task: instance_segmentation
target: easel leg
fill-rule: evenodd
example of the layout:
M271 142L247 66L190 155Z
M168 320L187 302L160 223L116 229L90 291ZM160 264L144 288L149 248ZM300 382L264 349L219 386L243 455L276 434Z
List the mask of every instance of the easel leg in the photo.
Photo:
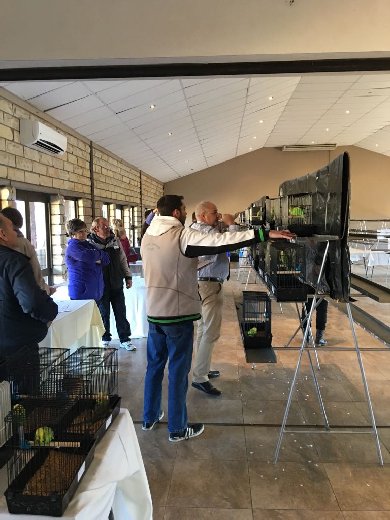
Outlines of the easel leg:
M304 337L299 353L299 355L293 378L291 384L290 388L287 402L283 419L275 451L274 459L274 463L277 463L283 438L285 432L285 428L287 421L292 400L293 393L295 389L297 378L301 364L302 356L305 346L305 339Z
M310 352L308 349L307 352L311 369L313 380L317 395L324 421L324 425L326 429L329 429L329 423L326 412L321 393L317 377L316 376Z
M380 442L376 425L376 422L373 409L370 395L361 353L358 344L354 323L349 301L346 305L352 333L354 342L354 345L360 369L369 411L373 433L375 439L378 458L381 466L384 464L381 449Z

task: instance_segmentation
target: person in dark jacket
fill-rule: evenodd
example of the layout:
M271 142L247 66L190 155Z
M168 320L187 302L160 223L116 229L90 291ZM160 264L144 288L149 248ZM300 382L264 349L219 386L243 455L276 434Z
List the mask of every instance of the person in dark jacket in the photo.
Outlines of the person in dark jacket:
M4 378L10 378L17 381L21 377L26 378L29 366L33 367L35 376L39 378L38 351L38 343L44 339L48 332L48 328L58 313L57 304L37 285L28 257L14 250L17 245L17 234L11 221L0 213L0 358L2 371L5 365L18 368L18 373L11 374L2 372L0 376ZM32 391L31 386L25 386L24 391ZM23 357L19 354L23 351Z
M130 339L131 332L129 323L126 317L126 309L123 288L123 280L125 280L127 290L132 287L132 279L125 254L119 240L110 229L108 221L104 217L99 217L94 219L88 241L97 248L104 251L109 255L110 263L103 268L104 290L102 299L97 303L104 322L105 332L102 338L104 346L108 346L111 340L110 325L110 303L113 309L121 348L130 351L136 350Z
M68 271L68 289L69 297L73 300L77 300L94 299L97 303L103 297L104 285L102 267L108 265L110 261L109 255L104 251L95 247L93 244L87 241L87 227L84 221L76 218L68 222L68 231L71 238L68 243L65 256L65 260Z

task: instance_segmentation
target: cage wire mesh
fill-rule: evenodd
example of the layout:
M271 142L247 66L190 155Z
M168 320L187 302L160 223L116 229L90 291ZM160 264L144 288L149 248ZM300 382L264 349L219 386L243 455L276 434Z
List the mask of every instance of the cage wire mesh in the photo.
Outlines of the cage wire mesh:
M118 388L118 357L116 349L80 348L71 355L65 349L54 352L42 349L29 356L27 376L23 379L16 369L18 359L7 365L8 372L18 388L17 400L5 420L8 444L13 450L13 454L7 465L9 486L6 492L7 502L10 511L17 513L49 514L60 517L79 480L78 473L86 460L90 460L95 441L103 435L119 409L120 398L116 395ZM25 396L20 390L28 387L30 394ZM22 369L26 370L25 360Z
M271 302L268 293L256 291L243 291L243 299L242 318L241 325L244 337L244 346L249 347L270 346L272 338L271 329Z
M312 224L312 194L303 194L301 195L290 195L288 198L288 224Z

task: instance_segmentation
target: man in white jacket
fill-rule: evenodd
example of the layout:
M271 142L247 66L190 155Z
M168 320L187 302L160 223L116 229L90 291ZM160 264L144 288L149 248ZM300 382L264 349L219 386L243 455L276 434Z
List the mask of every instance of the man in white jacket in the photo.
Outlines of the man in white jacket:
M162 382L166 363L169 359L168 410L168 420L169 440L174 443L200 435L204 430L204 425L200 423L188 423L187 417L186 400L188 385L188 376L191 366L193 342L193 321L200 319L201 303L199 298L197 274L198 256L221 253L250 245L267 239L267 234L263 229L238 232L204 234L184 226L186 218L186 208L183 202L183 197L175 195L166 195L157 202L159 216L154 217L143 238L141 248L147 293L147 313L149 324L149 331L147 343L147 370L145 378L143 430L151 430L164 415L161 405ZM287 231L271 231L271 238L293 238L292 234Z

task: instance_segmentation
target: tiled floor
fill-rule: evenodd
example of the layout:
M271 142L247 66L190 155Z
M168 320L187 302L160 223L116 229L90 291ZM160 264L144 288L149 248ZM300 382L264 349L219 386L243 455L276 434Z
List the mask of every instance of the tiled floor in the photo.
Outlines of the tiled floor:
M188 408L190 421L205 422L205 433L198 438L176 444L169 443L165 418L152 432L142 432L141 427L146 340L135 340L137 352L120 352L120 393L123 397L122 404L128 407L135 423L153 498L155 520L178 520L264 520L390 520L390 351L363 352L363 358L378 424L385 466L379 467L373 435L285 433L279 463L273 464L274 450L298 353L295 349L277 351L278 363L252 366L246 363L237 322L233 297L245 287L236 281L225 283L224 319L221 337L213 355L213 368L219 369L223 375L214 384L224 392L220 398L210 397L190 387L188 394ZM364 392L355 352L330 351L324 346L319 355L321 369L317 374L331 426L360 427L369 424ZM322 418L311 376L308 361L305 355L288 422L295 425L322 425ZM272 326L273 346L284 346L298 325L295 306L283 303L282 314L279 304L273 303ZM352 338L347 317L330 304L327 332L328 346L352 346ZM382 344L361 328L356 328L360 347L383 348ZM166 380L163 399L166 407ZM300 345L297 337L292 346Z

